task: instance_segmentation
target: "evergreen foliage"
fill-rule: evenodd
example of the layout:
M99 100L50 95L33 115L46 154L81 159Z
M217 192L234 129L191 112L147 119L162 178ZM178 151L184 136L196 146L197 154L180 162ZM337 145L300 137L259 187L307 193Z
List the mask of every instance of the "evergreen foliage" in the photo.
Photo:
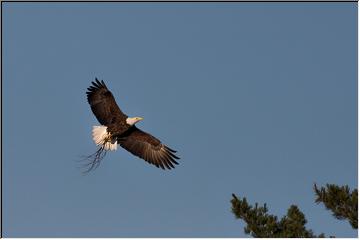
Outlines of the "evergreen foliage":
M231 201L232 207L232 211L236 217L244 220L247 225L244 229L246 234L250 234L254 237L269 238L302 238L325 237L324 234L318 236L314 235L312 230L306 229L305 225L307 221L304 215L297 206L293 205L288 209L287 214L279 222L277 217L268 213L268 209L266 205L260 206L256 203L254 207L248 204L246 198L240 199L234 194L232 194L233 198Z
M347 219L351 225L354 229L358 229L358 192L355 188L350 194L350 190L347 185L339 187L339 186L332 184L327 184L326 187L321 187L319 190L316 184L314 184L314 189L316 196L315 202L319 204L320 203L324 203L325 207L333 212L333 216L338 219L342 220Z
M323 233L317 236L313 234L313 231L305 227L307 221L304 215L296 205L291 205L287 212L287 215L278 220L279 217L269 214L266 204L259 207L257 202L255 206L249 205L245 197L240 199L233 193L231 202L232 206L232 211L236 218L244 220L247 225L244 228L245 233L254 237L269 238L303 238L326 237ZM318 188L316 184L314 184L314 191L316 196L315 203L324 203L326 209L331 210L335 218L342 220L347 219L354 229L358 229L358 192L356 188L351 192L349 186L339 186L332 184L328 184L324 187Z

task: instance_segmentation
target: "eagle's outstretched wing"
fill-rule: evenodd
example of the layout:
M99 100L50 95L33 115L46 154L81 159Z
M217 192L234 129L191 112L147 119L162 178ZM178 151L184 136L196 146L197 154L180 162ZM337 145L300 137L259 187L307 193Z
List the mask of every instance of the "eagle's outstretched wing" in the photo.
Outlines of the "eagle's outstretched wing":
M120 121L125 121L128 116L123 113L118 106L112 94L108 89L103 81L100 82L96 77L96 82L92 82L93 86L88 87L88 92L86 92L88 101L91 107L92 111L98 120L101 124L107 126L112 123Z
M143 159L149 163L154 165L163 169L167 168L168 169L174 168L174 164L179 164L175 159L180 159L175 154L176 152L163 144L157 139L151 135L139 129L135 126L133 126L123 135L118 140L119 144L125 149L137 156Z

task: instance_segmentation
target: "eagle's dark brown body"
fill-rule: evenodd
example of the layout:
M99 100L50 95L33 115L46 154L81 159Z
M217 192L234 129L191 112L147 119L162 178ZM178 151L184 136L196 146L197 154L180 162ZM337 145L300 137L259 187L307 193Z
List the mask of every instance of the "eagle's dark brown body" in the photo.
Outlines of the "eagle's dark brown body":
M87 96L88 101L94 114L100 123L101 124L107 127L107 132L110 133L112 142L116 141L119 145L133 154L158 167L171 169L179 163L174 159L180 159L175 155L175 151L161 143L161 141L149 134L139 129L134 125L129 125L127 122L128 116L121 111L116 102L112 94L108 89L104 82L96 79L88 89Z

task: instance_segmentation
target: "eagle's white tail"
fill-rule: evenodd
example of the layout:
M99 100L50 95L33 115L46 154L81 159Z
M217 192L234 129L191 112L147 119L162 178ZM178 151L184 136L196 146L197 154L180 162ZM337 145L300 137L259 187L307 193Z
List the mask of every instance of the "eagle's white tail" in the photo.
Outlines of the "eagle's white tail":
M105 126L93 126L92 133L93 139L96 145L103 145L105 150L116 150L117 148L117 141L113 142L111 142L111 137L110 133L107 132L107 127Z

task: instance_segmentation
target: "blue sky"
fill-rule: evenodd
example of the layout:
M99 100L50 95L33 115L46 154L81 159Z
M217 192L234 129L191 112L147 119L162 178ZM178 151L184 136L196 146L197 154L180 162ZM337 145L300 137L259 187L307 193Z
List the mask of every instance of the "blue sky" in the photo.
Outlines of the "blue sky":
M230 210L231 193L248 198L249 202L268 203L270 213L283 216L291 204L297 204L309 220L307 226L316 232L339 237L357 237L347 222L334 219L324 207L314 203L313 183L320 185L331 183L357 188L357 3L3 3L3 232L6 237L245 237L242 221L236 220ZM180 153L180 165L172 171L163 171L135 157L122 149L109 153L97 170L83 177L76 161L97 149L91 138L91 126L99 125L86 101L85 90L95 77L103 79L111 90L123 111L129 115L145 117L137 126L152 134Z

